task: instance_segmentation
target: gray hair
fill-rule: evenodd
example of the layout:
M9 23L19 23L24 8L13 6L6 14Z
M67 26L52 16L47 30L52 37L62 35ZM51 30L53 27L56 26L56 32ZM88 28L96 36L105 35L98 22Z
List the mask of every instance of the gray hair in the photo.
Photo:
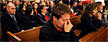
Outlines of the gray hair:
M11 3L10 3L6 5L8 6L6 7L9 7L15 4Z

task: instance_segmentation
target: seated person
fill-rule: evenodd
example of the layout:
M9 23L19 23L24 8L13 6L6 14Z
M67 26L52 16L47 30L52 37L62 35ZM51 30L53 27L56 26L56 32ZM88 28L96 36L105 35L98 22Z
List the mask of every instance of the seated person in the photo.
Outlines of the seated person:
M39 14L37 16L37 21L38 19L37 24L38 26L42 26L43 25L49 21L51 17L47 11L47 7L45 5L41 5L43 6L40 6Z
M77 7L79 11L79 15L83 13L83 5L82 1L79 1Z
M18 22L19 24L18 18L15 18L18 16L14 14L16 14L16 8L14 4L13 3L9 3L7 6L7 13L2 16L2 23L1 21L3 28L4 28L12 32L13 33L20 32L21 30L22 29L18 27Z
M73 2L72 5L72 11L76 17L77 16L80 14L78 9L77 6L78 5L77 2Z
M83 10L83 5L82 1L79 1L77 7L79 10Z
M39 37L40 41L78 41L76 36L75 35L72 28L73 28L73 26L70 21L70 17L72 13L70 9L68 8L66 4L61 4L63 3L59 4L61 3L58 4L55 6L54 7L52 10L53 10L52 13L52 18L53 16L52 20L47 23L48 24L43 25L43 26L40 30L40 36Z
M96 2L96 3L98 6L98 12L102 14L102 19L105 23L105 15L104 17L105 13L104 15L102 11L103 10L103 6L101 2Z
M20 16L16 15L16 8L14 4L12 3L11 3L7 4L7 6L6 10L7 10L6 14L3 14L2 18L1 16L1 24L2 22L1 26L2 26L3 37L7 39L4 40L8 39L6 37L6 32L9 31L13 33L21 32L22 31L22 27L21 29L18 24L21 24L19 22ZM18 17L18 18L17 19L17 17Z
M80 27L81 31L80 36L79 34L79 38L80 38L91 32L95 31L101 27L102 25L103 27L102 18L102 14L98 13L97 8L98 6L94 3L89 4L87 5L85 10L82 16L81 21Z
M38 13L38 4L36 3L34 3L32 7L33 7L34 12L33 15L37 15Z
M20 12L22 16L26 15L25 10L26 12L26 6L27 5L23 4L20 6Z
M35 15L33 15L34 12L32 8L31 7L27 7L26 11L25 12L25 16L24 14L23 18L22 22L23 20L22 25L23 23L22 28L23 26L25 30L35 27L37 27L36 23L37 25L37 19Z

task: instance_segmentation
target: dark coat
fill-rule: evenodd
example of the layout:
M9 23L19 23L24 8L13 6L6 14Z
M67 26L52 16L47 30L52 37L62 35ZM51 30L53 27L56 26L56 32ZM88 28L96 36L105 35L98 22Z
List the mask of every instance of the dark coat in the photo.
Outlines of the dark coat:
M72 41L70 42L74 41L78 41L78 40L73 31L72 29L71 32L64 32L64 29L63 32L61 32L56 29L51 21L48 22L48 23L43 26L40 30L40 36L39 37L40 41L63 41L61 42L66 41Z
M47 23L47 22L44 15L40 14L37 15L37 20L38 20L37 22L37 26L41 26ZM46 13L46 14L49 18L50 19L51 19L51 15L50 17L49 13Z

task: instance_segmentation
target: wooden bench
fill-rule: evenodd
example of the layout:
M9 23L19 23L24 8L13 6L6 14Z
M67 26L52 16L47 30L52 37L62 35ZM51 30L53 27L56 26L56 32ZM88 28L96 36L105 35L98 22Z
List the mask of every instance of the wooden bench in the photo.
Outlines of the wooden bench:
M108 31L108 27L104 26L102 27L100 27L102 28L94 32L92 32L83 37L78 41L82 42L107 42L107 40L108 36L107 38L108 34L107 36Z
M77 15L79 16L75 16L70 19L71 23L74 25L76 25L80 23L81 21L81 15Z
M9 34L9 38L8 36L9 41L27 41L31 42L36 41L34 42L39 42L39 37L40 29L42 26L38 27L35 27L32 29L27 30L22 32L20 32L13 34L12 33L8 31L7 33Z

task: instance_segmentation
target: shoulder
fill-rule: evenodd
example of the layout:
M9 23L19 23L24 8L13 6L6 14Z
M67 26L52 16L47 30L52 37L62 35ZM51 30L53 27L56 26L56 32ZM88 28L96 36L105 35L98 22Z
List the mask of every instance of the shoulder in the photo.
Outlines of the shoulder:
M38 15L38 17L42 17L42 14L38 13L37 17Z
M40 32L49 32L50 30L50 25L47 23L44 25L43 26L40 30Z

